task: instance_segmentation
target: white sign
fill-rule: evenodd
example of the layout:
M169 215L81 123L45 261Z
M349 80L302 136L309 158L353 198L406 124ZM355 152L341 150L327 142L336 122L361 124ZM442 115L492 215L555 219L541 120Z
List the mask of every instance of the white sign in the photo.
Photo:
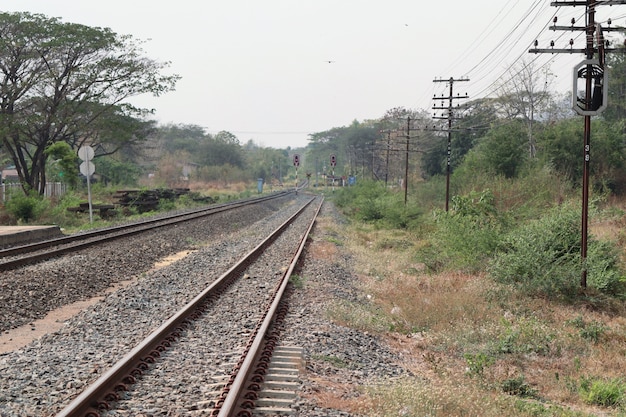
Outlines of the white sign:
M81 146L83 147L79 148L78 153L79 158L83 161L89 161L93 159L95 154L94 149L90 146Z
M95 166L93 162L89 161L85 161L80 164L80 171L84 176L88 177L94 174L95 170Z

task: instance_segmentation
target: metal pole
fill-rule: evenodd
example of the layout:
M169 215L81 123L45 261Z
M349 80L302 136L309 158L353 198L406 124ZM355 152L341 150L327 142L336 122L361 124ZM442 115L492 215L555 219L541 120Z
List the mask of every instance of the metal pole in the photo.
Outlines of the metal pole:
M387 188L388 182L388 175L389 163L390 143L390 136L391 132L387 132L388 139L387 140L387 148L386 159L385 178L385 185Z
M408 193L408 177L409 155L409 148L410 126L410 117L407 117L407 126L406 145L405 168L405 172L404 195L404 202L405 206L407 205Z
M583 152L584 162L583 161L582 202L581 237L581 256L582 270L580 284L582 288L587 288L587 268L586 264L588 244L588 216L589 182L590 150L591 124L591 115L584 115L584 148ZM586 49L587 59L592 59L594 51L593 41L595 26L595 10L596 0L587 0ZM586 81L585 102L586 110L591 110L593 66L587 65Z

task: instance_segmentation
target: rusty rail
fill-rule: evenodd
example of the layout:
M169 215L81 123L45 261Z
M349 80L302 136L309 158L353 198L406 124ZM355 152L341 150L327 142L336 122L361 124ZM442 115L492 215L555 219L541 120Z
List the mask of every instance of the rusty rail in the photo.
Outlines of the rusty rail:
M323 204L323 197L306 232L303 236L287 270L281 280L267 309L263 320L252 334L247 348L244 352L234 373L222 394L222 398L212 414L218 417L251 416L250 409L253 405L249 399L244 398L245 392L251 390L255 391L257 387L250 388L250 382L257 382L252 380L253 372L260 356L263 352L263 343L273 320L276 315L289 279L299 260L301 254L306 244L307 239Z
M78 249L96 245L109 241L138 234L149 230L184 222L251 204L255 204L285 196L290 192L281 192L271 195L248 200L242 200L180 214L176 214L155 219L146 220L128 225L121 225L99 230L52 239L41 242L18 246L0 251L0 258L17 255L23 253L32 252L50 247L60 246L42 253L35 253L0 263L0 271L7 270L74 251Z

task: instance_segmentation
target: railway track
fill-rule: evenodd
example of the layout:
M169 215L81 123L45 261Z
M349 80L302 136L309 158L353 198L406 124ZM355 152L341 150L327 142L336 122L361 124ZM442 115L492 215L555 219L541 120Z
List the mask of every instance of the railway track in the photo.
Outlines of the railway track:
M191 393L186 401L177 397L179 411L190 413L202 404L205 413L210 407L210 416L249 416L254 405L254 394L260 387L259 382L269 354L275 345L267 336L281 308L281 300L321 205L319 199L312 199L224 273L144 339L61 411L56 417L99 416L117 415L106 411L112 408L133 409L139 404L146 404L145 398L151 396L155 389L170 393L174 386L187 386ZM194 367L204 369L202 380L196 382L206 386L208 381L214 382L211 392L193 393L193 377L176 371L182 368L188 369ZM242 294L248 306L242 309L241 300ZM224 321L231 322L228 330L224 330ZM182 365L190 360L197 362Z
M174 225L184 222L192 221L204 217L245 206L257 204L281 198L294 191L283 191L266 196L216 205L204 208L123 225L62 237L0 250L0 271L4 271L30 264L84 248L101 244L110 241L124 238L160 228Z

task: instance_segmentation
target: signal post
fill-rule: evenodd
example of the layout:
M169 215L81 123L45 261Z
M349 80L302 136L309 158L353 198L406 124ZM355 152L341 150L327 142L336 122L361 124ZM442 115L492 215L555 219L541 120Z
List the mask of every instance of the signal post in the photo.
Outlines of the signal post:
M590 0L578 0L574 1L552 1L550 6L586 6L585 20L585 26L576 26L576 21L572 17L571 26L557 26L557 17L552 18L554 25L550 27L551 30L586 31L586 45L584 49L573 49L574 40L570 39L569 48L561 49L554 49L554 40L550 44L550 48L540 49L536 40L533 48L529 49L530 53L571 53L576 52L586 54L586 59L574 67L572 99L572 107L575 112L584 117L582 202L581 235L581 256L582 270L580 284L582 288L587 288L587 269L586 265L588 240L588 213L591 122L591 116L600 114L607 107L608 93L608 76L605 66L605 53L619 50L608 48L609 44L604 38L603 31L614 31L625 32L626 28L611 27L603 28L600 24L595 22L595 14L597 6L606 5L626 5L626 0L612 0L608 1ZM578 80L585 79L584 95L579 97ZM597 52L597 58L593 57Z

